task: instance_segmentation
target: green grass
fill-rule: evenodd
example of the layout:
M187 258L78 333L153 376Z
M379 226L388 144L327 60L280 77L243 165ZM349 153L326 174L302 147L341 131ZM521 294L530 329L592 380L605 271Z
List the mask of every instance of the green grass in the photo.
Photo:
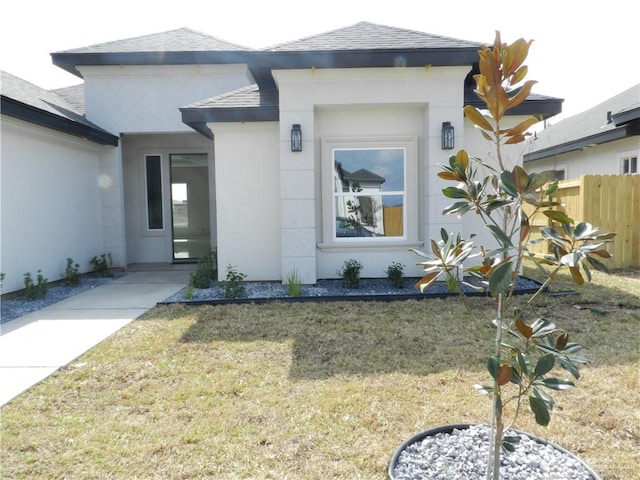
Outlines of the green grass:
M387 464L398 445L418 431L440 424L489 421L490 402L471 387L486 380L485 364L493 338L491 300L451 298L387 303L356 302L184 307L176 306L156 308L2 408L1 478L9 479L89 478L94 479L385 479ZM607 480L637 479L640 445L639 355L640 335L640 279L596 275L593 283L580 289L579 295L539 298L544 315L558 314L558 324L574 332L574 339L584 345L591 361L575 389L553 395L558 404L548 428L539 427L525 414L516 426L564 446L580 456ZM516 298L524 312L532 312L521 297Z

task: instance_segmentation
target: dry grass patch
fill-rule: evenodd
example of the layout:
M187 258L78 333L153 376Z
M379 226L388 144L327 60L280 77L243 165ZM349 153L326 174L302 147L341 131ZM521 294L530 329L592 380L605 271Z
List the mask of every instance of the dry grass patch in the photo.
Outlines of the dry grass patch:
M388 460L399 444L418 430L441 424L488 421L491 403L473 390L472 384L487 380L484 366L493 336L490 299L467 299L467 306L455 298L387 303L363 302L251 305L188 308L177 306L154 309L2 409L2 477L8 479L92 478L251 479L385 479ZM560 324L575 332L575 340L585 345L591 364L585 368L577 389L555 396L559 406L548 429L542 429L524 415L518 426L560 444L579 454L607 479L636 479L640 438L640 403L638 399L640 281L631 279L599 276L577 296L541 299L545 313L561 312Z

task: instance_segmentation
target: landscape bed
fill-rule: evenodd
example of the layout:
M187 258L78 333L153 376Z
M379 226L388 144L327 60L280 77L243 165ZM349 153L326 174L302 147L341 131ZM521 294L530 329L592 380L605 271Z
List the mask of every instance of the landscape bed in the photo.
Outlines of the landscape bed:
M225 298L225 291L223 285L217 282L208 289L191 289L191 297L187 298L188 286L161 302L157 305L183 304L196 305L236 304L251 303L259 304L277 301L281 302L330 301L389 301L416 300L432 298L442 298L461 295L457 292L450 292L445 282L437 282L422 293L414 286L420 278L407 278L402 288L394 288L387 279L361 279L359 288L346 288L341 279L318 280L314 286L303 286L301 296L292 296L287 293L287 287L279 282L243 282L244 294L237 298ZM520 276L514 294L532 294L539 290L541 283L525 276ZM487 296L486 288L480 291L465 287L464 292L465 296ZM477 284L474 280L467 278L467 282Z

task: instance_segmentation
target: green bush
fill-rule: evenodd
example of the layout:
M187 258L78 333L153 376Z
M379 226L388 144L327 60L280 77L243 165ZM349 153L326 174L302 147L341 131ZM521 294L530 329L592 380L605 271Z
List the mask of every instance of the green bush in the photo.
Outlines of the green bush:
M102 277L110 277L114 275L111 270L112 260L111 253L104 253L99 256L94 256L89 262L93 267L96 274Z
M66 258L66 267L65 272L63 276L64 282L67 286L77 286L80 282L80 271L79 273L80 266L78 263L74 263L72 258Z
M221 282L223 287L225 291L225 298L238 298L242 296L245 292L245 288L242 283L246 277L246 275L237 271L235 266L229 264L226 269L226 281Z
M28 300L33 300L45 298L48 291L48 279L43 276L41 270L37 270L37 279L35 285L33 281L32 274L28 272L24 274L24 289L23 296Z
M338 274L343 280L343 285L347 288L351 289L355 289L359 288L360 284L360 273L362 269L363 265L358 261L354 259L350 259L345 261L342 267L338 272Z
M397 262L392 262L392 264L388 267L386 271L387 277L391 284L395 288L403 288L405 283L404 272L405 265Z
M188 300L192 299L194 295L194 287L191 285L189 285L185 288L184 293L184 298Z
M190 287L202 289L209 288L212 282L216 280L218 271L217 264L217 251L214 249L210 249L208 253L199 258L198 261L196 271L191 274L190 281Z

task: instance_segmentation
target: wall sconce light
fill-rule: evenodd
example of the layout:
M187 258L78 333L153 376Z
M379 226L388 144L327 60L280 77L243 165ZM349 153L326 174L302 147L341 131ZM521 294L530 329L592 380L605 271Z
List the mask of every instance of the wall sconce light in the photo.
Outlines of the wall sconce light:
M442 122L442 149L447 150L454 149L454 126L449 122Z
M302 137L301 128L300 124L293 124L291 131L291 152L302 152Z

